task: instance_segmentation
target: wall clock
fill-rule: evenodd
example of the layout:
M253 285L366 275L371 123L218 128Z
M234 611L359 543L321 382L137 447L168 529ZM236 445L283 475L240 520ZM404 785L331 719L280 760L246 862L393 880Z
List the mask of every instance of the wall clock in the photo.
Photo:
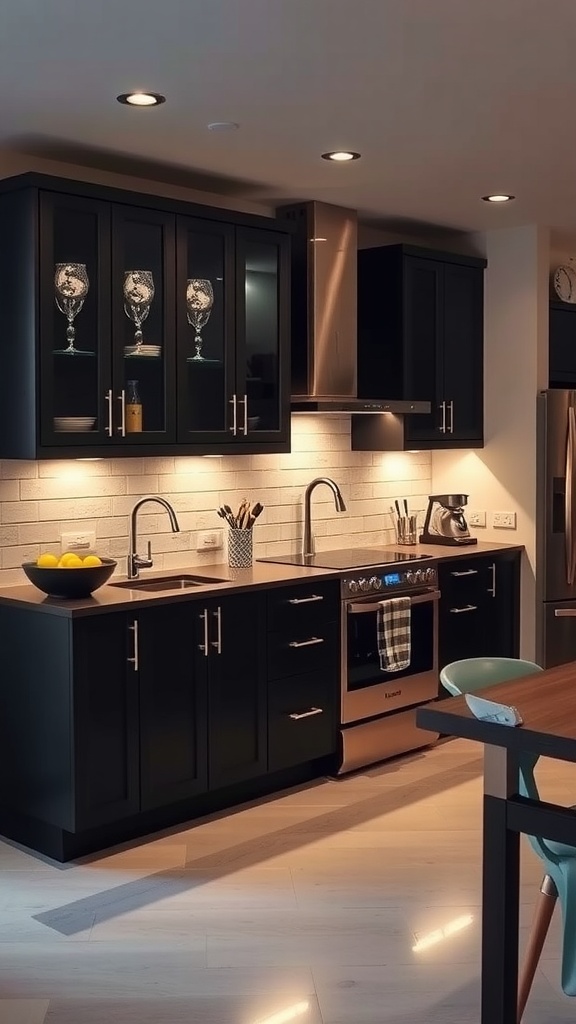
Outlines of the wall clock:
M576 303L576 270L571 264L562 264L556 268L553 274L553 279L554 289L557 295L562 301L573 304Z

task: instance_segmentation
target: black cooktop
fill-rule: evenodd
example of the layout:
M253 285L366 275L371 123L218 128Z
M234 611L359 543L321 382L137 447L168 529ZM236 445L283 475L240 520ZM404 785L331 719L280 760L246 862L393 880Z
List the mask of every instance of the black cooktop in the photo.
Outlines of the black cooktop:
M431 555L411 553L401 551L385 549L367 549L359 548L328 551L306 556L302 555L284 555L272 556L256 559L260 562L269 562L319 568L334 569L352 569L370 566L382 566L394 563L431 558Z

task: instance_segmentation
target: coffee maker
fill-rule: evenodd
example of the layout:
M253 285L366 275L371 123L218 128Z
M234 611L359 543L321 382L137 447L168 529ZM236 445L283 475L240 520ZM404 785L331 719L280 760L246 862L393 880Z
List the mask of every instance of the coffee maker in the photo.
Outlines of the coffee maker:
M420 542L427 543L449 545L468 545L477 543L477 539L471 536L462 508L467 504L468 494L443 494L429 496L425 520L423 530L420 536Z

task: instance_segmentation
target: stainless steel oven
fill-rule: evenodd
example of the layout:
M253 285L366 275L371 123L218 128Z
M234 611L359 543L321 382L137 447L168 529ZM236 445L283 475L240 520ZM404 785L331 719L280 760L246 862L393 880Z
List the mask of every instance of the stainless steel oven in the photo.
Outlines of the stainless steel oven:
M437 738L437 734L428 734L417 728L415 722L416 705L435 699L438 694L438 592L436 567L428 562L421 565L412 563L409 571L395 565L371 569L361 576L357 572L342 579L341 664L341 706L342 772L430 743ZM377 618L381 602L393 597L410 598L411 658L408 668L397 672L382 671L378 649Z

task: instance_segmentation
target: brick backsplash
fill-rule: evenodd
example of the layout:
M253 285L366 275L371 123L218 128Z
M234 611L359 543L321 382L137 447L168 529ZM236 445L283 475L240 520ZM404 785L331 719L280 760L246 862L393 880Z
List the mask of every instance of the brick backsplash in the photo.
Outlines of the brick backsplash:
M3 461L0 465L0 586L22 582L21 562L35 559L41 551L59 552L61 531L82 527L96 531L98 553L119 559L119 571L124 572L128 541L128 516L138 496L159 493L174 505L182 533L171 534L166 514L153 505L143 508L139 521L140 546L151 540L155 568L174 568L189 564L209 564L225 560L225 551L196 553L197 531L224 527L214 510L224 502L235 508L244 496L265 506L254 530L255 557L298 550L302 537L302 508L305 486L315 476L331 476L340 486L348 512L337 514L329 488L317 488L313 498L313 528L318 550L394 543L394 535L390 505L393 497L408 497L412 510L424 510L431 485L431 453L351 453L349 417L293 416L292 453L279 455L156 458L31 462Z

